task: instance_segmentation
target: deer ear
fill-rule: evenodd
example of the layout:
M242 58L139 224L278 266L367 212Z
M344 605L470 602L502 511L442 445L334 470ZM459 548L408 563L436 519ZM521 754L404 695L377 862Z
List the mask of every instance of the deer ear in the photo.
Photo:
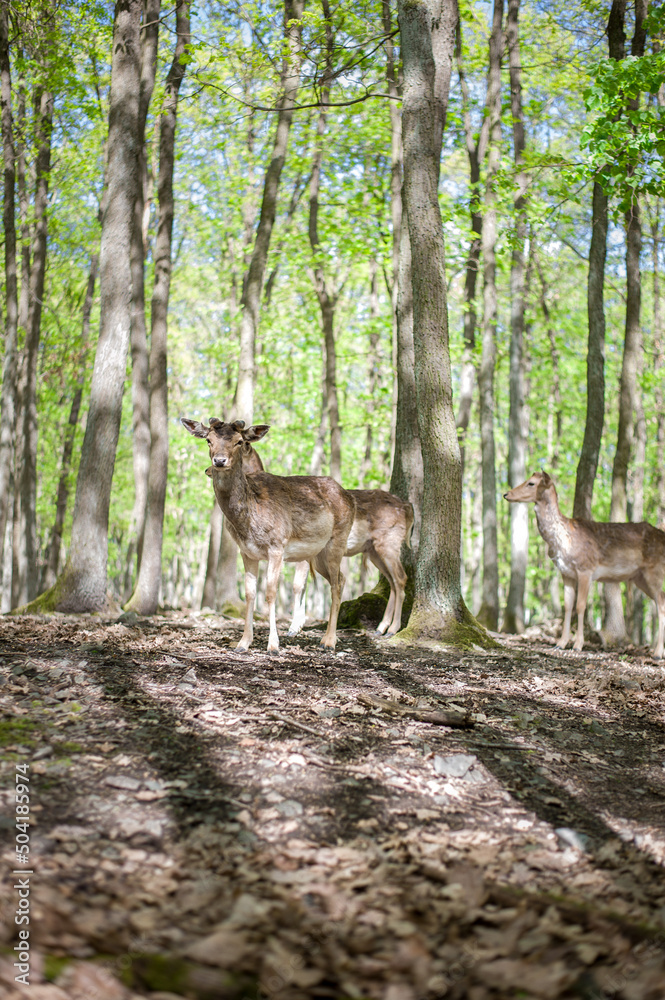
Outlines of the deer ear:
M189 433L197 437L206 438L209 432L210 427L207 427L200 422L187 418L181 417L181 422L185 428L189 431Z
M213 472L212 467L208 467L207 469L206 467L205 473L208 477L212 478Z
M245 441L254 441L259 440L267 434L270 428L270 425L253 425L243 434Z

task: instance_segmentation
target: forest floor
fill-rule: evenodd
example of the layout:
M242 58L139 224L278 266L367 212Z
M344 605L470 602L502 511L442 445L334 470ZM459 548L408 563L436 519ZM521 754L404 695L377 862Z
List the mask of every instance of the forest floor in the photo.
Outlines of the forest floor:
M214 615L171 612L148 619L63 615L0 619L3 884L0 995L10 1000L172 1000L183 996L206 1000L317 1000L366 997L387 1000L526 998L602 1000L663 1000L665 991L665 670L642 649L573 652L554 649L554 628L534 629L490 652L404 652L362 631L341 631L335 653L318 646L323 630L312 626L273 655L266 653L267 625L259 622L250 654L235 651L241 625ZM16 875L15 782L29 776L29 875ZM16 982L16 913L29 904L29 987ZM424 708L469 713L470 728L451 728L416 718ZM31 889L27 904L20 901L18 879Z

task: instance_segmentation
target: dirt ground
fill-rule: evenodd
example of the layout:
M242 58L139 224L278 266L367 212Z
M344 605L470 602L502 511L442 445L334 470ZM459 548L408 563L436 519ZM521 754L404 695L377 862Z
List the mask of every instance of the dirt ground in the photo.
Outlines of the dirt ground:
M241 624L215 615L172 612L151 619L62 616L0 619L0 681L2 765L2 931L0 995L10 1000L171 1000L182 996L204 1000L315 1000L370 997L385 1000L524 998L603 1000L663 1000L665 991L665 670L642 649L573 653L554 649L554 628L534 629L491 652L405 652L363 631L341 631L335 653L320 648L321 627L284 642L279 655L267 654L267 625L259 622L250 654L235 651ZM29 785L29 853L17 851L16 782ZM29 986L15 980L23 940L13 915L29 911ZM426 710L451 711L469 720L465 729L422 720Z

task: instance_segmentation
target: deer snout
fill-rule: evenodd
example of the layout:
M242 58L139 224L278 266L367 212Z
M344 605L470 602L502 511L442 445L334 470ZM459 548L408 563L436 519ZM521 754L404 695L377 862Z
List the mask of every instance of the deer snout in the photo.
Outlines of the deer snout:
M229 462L228 458L224 456L217 456L213 458L213 465L218 468L223 468L227 466Z

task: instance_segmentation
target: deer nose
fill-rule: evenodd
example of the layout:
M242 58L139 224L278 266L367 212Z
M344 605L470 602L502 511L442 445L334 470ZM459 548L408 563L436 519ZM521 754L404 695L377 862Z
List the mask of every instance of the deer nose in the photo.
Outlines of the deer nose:
M225 467L228 463L228 459L223 456L218 456L213 459L213 465L216 467Z

